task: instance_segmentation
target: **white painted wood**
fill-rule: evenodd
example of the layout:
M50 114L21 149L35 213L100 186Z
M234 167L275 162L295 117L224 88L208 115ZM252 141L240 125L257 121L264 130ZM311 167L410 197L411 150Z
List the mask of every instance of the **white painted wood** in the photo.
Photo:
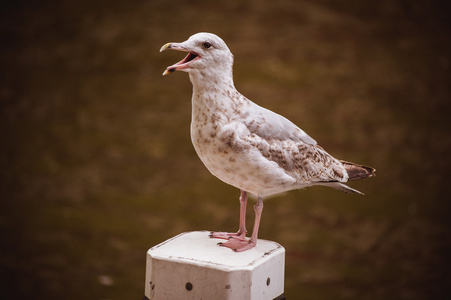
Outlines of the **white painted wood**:
M209 238L208 230L183 233L149 249L147 253L145 296L151 300L213 299L218 300L228 299L253 300L272 300L283 294L284 288L284 274L285 250L282 246L275 242L259 239L255 248L242 252L234 252L228 248L216 245L223 240Z

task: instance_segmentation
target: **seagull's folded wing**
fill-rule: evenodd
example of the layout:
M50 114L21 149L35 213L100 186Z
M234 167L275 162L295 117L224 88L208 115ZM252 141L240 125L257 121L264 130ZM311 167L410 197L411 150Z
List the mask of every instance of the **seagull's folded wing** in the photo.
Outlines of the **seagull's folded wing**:
M292 140L296 142L302 142L309 145L315 145L318 143L301 129L285 117L257 105L253 102L253 106L248 117L245 122L250 132L255 134L265 139L270 140L274 139L277 140Z

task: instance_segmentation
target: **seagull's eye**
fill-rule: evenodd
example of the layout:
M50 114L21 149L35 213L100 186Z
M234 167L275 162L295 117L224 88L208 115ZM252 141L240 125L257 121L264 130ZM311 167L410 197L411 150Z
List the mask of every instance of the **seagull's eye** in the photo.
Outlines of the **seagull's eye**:
M211 47L212 46L210 42L204 42L202 45L203 47L207 49Z

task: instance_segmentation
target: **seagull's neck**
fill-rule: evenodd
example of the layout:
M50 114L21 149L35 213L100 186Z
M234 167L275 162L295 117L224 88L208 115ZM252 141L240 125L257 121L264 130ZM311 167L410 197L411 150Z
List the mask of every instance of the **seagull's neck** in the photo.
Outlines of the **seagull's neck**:
M231 92L236 90L234 84L233 79L233 75L231 70L227 70L223 72L216 70L213 72L206 70L202 71L195 71L189 73L190 80L193 85L193 91L195 94L206 93L213 93L222 92L227 90Z
M201 115L207 117L212 114L233 116L233 112L248 105L249 101L236 90L233 81L232 73L216 73L205 76L199 72L190 72L190 79L193 85L192 110L194 120L200 121Z
M238 93L234 85L232 72L205 72L190 72L189 76L191 81L193 85L193 104L197 103L199 105L206 105L203 101L208 101L210 106L216 104L221 105L221 103L215 103L220 102L224 99L226 95L229 95Z

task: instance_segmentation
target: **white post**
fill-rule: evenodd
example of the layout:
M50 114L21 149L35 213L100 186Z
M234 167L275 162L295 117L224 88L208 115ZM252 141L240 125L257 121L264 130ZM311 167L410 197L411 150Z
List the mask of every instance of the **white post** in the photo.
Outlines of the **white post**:
M209 232L205 231L183 233L149 249L147 255L145 294L145 299L154 300L212 299L219 300L231 299L250 300L261 300L286 299L283 295L284 287L284 272L285 250L282 246L275 242L259 239L255 248L242 252L234 252L228 248L216 245L222 240L209 238Z

